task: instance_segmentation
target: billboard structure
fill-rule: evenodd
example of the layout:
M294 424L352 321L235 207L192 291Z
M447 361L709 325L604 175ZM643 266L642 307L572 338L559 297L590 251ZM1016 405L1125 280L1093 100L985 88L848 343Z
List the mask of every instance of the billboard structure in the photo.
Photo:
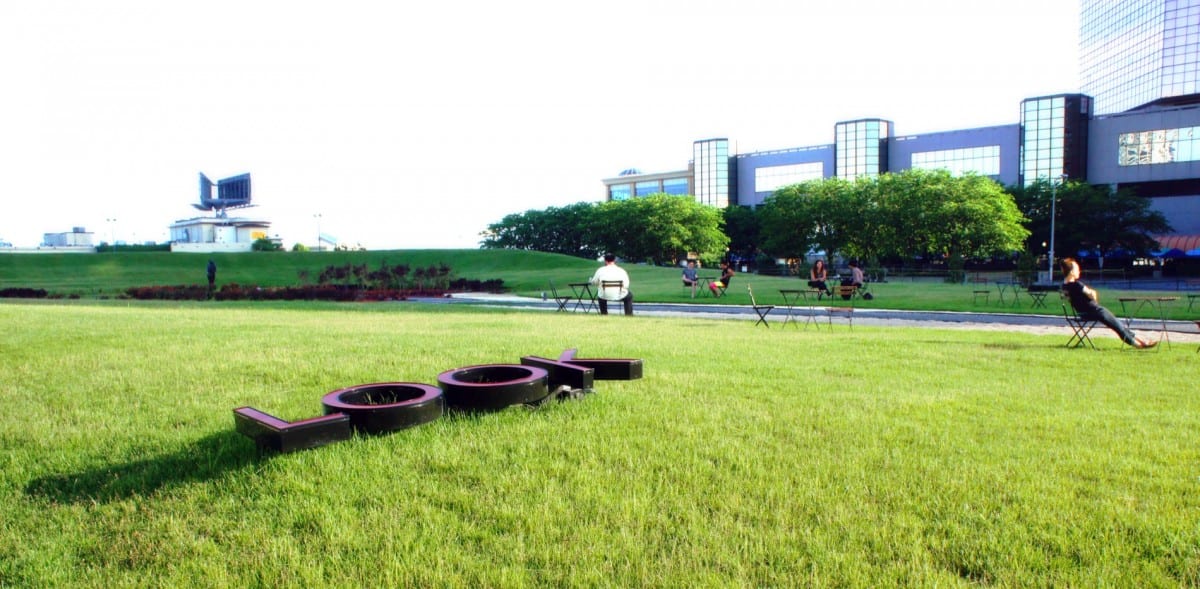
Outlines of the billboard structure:
M197 209L205 211L215 211L217 218L226 218L226 209L254 206L251 203L251 181L249 173L218 180L215 184L217 191L217 197L213 198L213 191L214 183L202 173L200 173L200 204L192 204Z

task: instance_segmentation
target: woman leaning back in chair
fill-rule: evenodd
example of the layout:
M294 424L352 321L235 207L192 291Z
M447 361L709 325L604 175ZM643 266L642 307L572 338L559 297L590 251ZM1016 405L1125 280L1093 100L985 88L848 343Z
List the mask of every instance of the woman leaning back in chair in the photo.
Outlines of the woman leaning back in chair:
M1104 324L1119 335L1124 342L1136 348L1151 348L1158 344L1154 341L1149 341L1138 337L1111 312L1098 304L1098 296L1097 292L1079 281L1080 275L1080 266L1074 258L1067 257L1061 261L1061 267L1065 277L1063 283L1062 290L1081 319L1097 321Z

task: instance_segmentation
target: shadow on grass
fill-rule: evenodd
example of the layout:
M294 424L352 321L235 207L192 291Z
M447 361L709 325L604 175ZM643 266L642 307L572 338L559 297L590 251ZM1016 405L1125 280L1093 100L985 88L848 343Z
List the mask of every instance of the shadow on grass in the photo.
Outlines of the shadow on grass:
M80 472L49 475L31 480L24 489L27 495L59 503L77 503L106 502L150 495L162 489L186 483L210 480L230 471L242 468L256 462L257 454L253 445L238 433L231 430L209 435L181 448L175 452L125 463L104 465Z

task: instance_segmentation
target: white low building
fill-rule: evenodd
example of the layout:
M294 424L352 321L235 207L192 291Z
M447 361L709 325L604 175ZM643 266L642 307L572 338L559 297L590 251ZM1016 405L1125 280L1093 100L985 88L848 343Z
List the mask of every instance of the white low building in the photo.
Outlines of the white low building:
M247 252L252 250L253 243L258 239L267 238L270 222L261 220L238 217L200 217L177 221L170 226L171 252Z

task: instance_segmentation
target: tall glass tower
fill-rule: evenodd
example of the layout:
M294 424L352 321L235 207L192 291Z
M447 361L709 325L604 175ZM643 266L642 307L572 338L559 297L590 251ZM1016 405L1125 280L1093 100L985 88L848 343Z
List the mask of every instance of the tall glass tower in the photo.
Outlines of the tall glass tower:
M715 138L693 142L694 184L695 197L698 203L724 208L737 202L731 202L731 186L736 185L731 180L729 141L725 138Z
M840 178L851 179L861 176L877 176L888 171L888 143L893 125L890 121L879 119L863 119L854 121L838 122L835 127L836 176Z
M1155 102L1171 104L1174 98L1200 94L1200 0L1081 0L1080 51L1081 93L1095 97L1095 114L1109 114L1122 112Z

